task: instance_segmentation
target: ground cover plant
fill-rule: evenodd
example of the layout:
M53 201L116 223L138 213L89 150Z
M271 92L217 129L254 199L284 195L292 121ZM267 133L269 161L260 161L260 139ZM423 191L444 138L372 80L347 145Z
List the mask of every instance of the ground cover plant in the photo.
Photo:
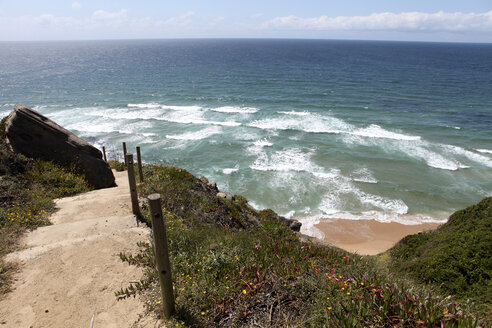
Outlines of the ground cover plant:
M224 224L225 220L211 221L212 215L205 216L205 221L191 215L201 213L217 200L192 198L186 195L185 188L191 188L197 198L197 179L186 171L169 167L145 166L146 182L138 187L142 197L155 192L161 193L165 204L174 204L179 199L186 199L185 205L192 209L180 209L179 214L166 211L164 217L167 227L177 309L177 313L171 322L173 326L201 327L441 327L474 327L480 325L478 319L469 313L467 307L413 284L404 281L379 268L374 259L355 255L333 247L306 241L281 222L260 216L258 224L239 227L235 224ZM122 260L132 265L139 265L145 268L142 280L118 291L115 296L122 299L139 293L143 294L149 310L159 312L160 297L151 244L141 243L139 254L119 254ZM237 197L240 201L236 209L248 208L245 199ZM225 207L216 206L212 210L228 212ZM148 211L143 209L143 219L148 222ZM235 200L218 200L230 203L234 205ZM232 217L229 222L235 222Z

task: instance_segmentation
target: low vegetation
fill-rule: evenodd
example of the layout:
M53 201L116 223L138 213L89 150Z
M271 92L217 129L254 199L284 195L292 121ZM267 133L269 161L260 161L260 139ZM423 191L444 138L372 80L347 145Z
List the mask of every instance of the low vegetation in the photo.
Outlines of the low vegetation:
M452 295L455 299L463 301L469 299L473 300L478 310L490 316L492 312L492 197L488 197L477 204L456 212L451 216L447 222L434 231L408 236L399 242L390 252L393 269L409 275L421 283L437 286L443 294Z
M9 151L4 141L0 139L0 295L8 291L11 279L12 265L6 264L2 259L5 254L14 250L19 237L26 230L49 224L48 216L54 209L53 199L73 195L77 193L88 191L90 188L83 178L71 170L65 169L50 162L34 161Z
M171 167L145 166L146 182L138 188L142 197L155 192L162 194L165 207L165 221L167 227L177 309L172 326L204 327L411 327L477 327L480 321L469 312L468 306L457 303L417 284L409 283L379 267L375 258L357 256L336 248L307 241L278 220L271 220L257 212L258 224L239 226L235 223L242 213L235 219L234 209L252 211L245 199L236 196L237 204L233 201L202 198L198 180L186 171ZM151 244L141 243L139 254L119 254L123 261L146 268L142 280L116 292L117 298L125 298L139 293L143 295L149 310L159 312L161 302ZM145 208L143 214L144 221L148 222L149 214ZM229 224L222 218L229 216ZM211 212L222 212L218 216Z

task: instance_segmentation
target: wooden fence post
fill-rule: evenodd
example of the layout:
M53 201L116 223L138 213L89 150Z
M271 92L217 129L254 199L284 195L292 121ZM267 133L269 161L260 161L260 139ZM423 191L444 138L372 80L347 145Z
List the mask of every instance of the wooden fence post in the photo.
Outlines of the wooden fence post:
M139 172L140 182L142 182L144 181L142 167L141 155L140 151L140 147L138 146L136 147L137 155L138 170Z
M159 276L163 305L164 318L169 319L175 311L171 268L169 259L168 246L165 224L163 219L161 203L161 198L159 194L150 194L148 197L151 216L154 241L155 254Z
M103 148L104 161L107 162L107 159L105 146L101 147Z
M127 170L129 182L130 191L132 206L132 211L134 215L138 216L140 213L140 211L138 203L138 198L136 186L135 176L133 162L133 154L131 153L127 153L125 159L126 157L126 161L125 161L128 165ZM138 224L138 217L137 219L137 226Z
M126 167L128 167L126 159L127 157L126 158L127 153L126 142L124 142L122 143L123 147L123 153L124 157L123 155L124 162Z

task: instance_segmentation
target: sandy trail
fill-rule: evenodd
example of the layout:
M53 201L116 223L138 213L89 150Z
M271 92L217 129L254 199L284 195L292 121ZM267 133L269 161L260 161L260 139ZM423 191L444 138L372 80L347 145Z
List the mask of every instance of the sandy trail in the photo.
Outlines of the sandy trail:
M144 305L138 297L117 302L114 292L141 278L141 269L123 263L117 255L122 251L131 252L137 250L137 241L149 241L149 228L137 227L135 218L131 213L131 207L128 183L126 172L115 172L117 187L98 190L71 197L55 200L59 209L51 218L53 225L40 228L27 234L22 242L24 247L19 251L9 254L6 260L20 263L20 271L16 275L13 290L0 301L0 327L88 327L94 314L94 328L107 327L153 327L159 325L156 321L147 317L143 319Z

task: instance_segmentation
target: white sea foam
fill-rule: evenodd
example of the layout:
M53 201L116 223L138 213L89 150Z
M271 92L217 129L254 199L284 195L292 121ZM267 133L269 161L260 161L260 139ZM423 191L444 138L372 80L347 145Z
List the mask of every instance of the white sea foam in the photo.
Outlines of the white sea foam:
M282 216L289 219L293 217L295 214L295 210L292 210L282 215L280 216Z
M208 127L198 131L190 132L185 133L176 135L166 135L166 138L170 139L181 140L199 140L207 138L211 136L222 132L222 127L213 126L212 127Z
M269 141L265 139L260 139L262 140L257 140L252 144L259 147L265 147L274 146L272 145L274 144Z
M362 168L355 171L351 174L352 179L355 181L367 183L371 183L373 184L378 183L378 180L374 177L369 169L365 168Z
M144 104L127 104L127 107L136 108L161 108L161 105L157 103L146 103Z
M305 116L310 115L310 113L305 111L301 112L293 111L278 111L277 113L288 115L301 116Z
M222 106L224 107L213 108L209 109L212 111L224 113L231 113L250 114L255 113L259 111L259 109L251 107L244 107L226 106Z
M209 121L203 118L205 111L200 109L195 110L183 109L185 110L175 108L171 111L167 112L162 115L155 117L157 120L161 120L175 123L186 124L214 125L225 126L239 126L242 124L234 121Z
M139 110L124 108L111 108L107 109L97 109L89 111L86 115L107 118L111 119L126 120L134 120L138 119L143 120L157 118L162 114L162 110L158 108Z
M489 158L485 156L469 151L457 146L447 145L444 147L452 153L463 156L475 162L479 163L488 167L492 167L492 160Z
M422 138L419 136L411 136L394 132L389 131L384 129L377 125L373 124L365 128L361 128L356 130L352 132L348 132L348 133L360 136L374 138L383 138L399 140L419 140Z
M229 175L239 170L239 165L237 165L233 168L224 168L222 171L224 174Z
M152 103L134 104L127 104L127 107L131 108L148 109L161 109L182 110L199 110L203 108L200 106L196 106L192 105L190 106L172 105L158 104L160 103L150 102Z
M383 128L378 125L373 124L362 128L358 128L340 119L330 116L322 116L318 114L303 112L302 117L290 117L272 118L260 120L255 120L247 125L262 129L295 130L314 133L345 134L349 134L369 138L379 138L401 140L420 140L421 136L414 136L390 131ZM288 114L293 112L284 112Z
M486 149L477 149L475 150L481 153L492 154L492 150Z
M316 225L319 224L323 216L321 215L315 215L303 214L305 215L296 216L295 219L297 220L302 224L300 232L307 235L320 239L324 239L325 235L322 231L316 228Z
M342 120L328 116L321 116L317 114L311 114L299 117L286 116L279 118L272 118L254 121L248 124L249 126L267 130L271 129L276 130L296 130L315 133L341 133L348 130L352 127Z
M401 214L407 213L408 209L407 205L402 200L385 198L380 196L366 193L355 186L350 179L340 174L340 170L331 170L331 172L325 173L314 172L313 174L318 178L323 180L322 183L329 187L330 191L324 195L322 200L318 208L326 215L329 215L345 211L349 208L354 207L354 201L359 202L361 208L369 206L368 209L377 208L386 212Z
M116 122L80 122L71 124L66 127L69 130L75 130L80 132L97 134L98 133L104 133L119 132L118 125ZM126 132L121 132L124 133Z
M310 160L311 152L306 153L296 148L288 148L281 151L275 152L269 156L264 153L260 153L256 160L250 167L255 170L262 171L305 171L310 172L322 169Z
M427 165L435 168L449 170L454 171L460 168L466 168L467 166L461 163L455 159L440 154L436 152L429 149L429 144L420 142L409 142L405 143L400 143L394 147L401 151L402 151L414 158L418 158L425 161Z

